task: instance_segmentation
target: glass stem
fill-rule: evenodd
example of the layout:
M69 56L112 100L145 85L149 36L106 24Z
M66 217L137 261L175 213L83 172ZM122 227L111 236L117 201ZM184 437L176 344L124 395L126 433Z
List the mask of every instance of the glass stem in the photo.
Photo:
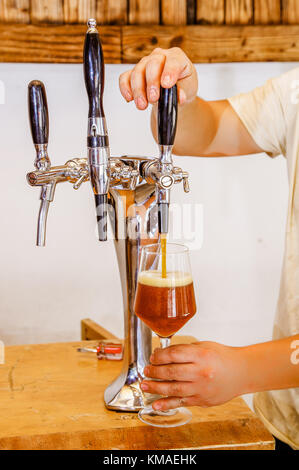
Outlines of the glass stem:
M169 345L170 347L171 337L166 337L168 338L162 337L160 337L160 347L163 349L168 347Z

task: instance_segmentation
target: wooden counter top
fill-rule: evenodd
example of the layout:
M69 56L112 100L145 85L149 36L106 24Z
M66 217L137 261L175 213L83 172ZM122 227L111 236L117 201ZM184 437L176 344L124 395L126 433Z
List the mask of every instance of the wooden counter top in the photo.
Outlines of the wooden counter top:
M95 356L77 353L77 347L95 342L79 342L45 344L37 345L11 346L5 349L5 364L0 365L0 449L130 449L144 449L148 450L169 449L274 449L274 439L240 397L222 406L207 408L192 407L193 418L189 424L176 428L163 429L150 427L139 421L136 414L110 411L105 408L103 400L103 392L106 387L118 373L122 362L98 361ZM172 343L182 343L193 341L191 337L176 336Z

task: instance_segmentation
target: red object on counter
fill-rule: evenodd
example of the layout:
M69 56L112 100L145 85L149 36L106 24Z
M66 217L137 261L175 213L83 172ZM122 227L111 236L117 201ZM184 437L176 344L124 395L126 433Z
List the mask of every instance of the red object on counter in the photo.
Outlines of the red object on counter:
M97 348L97 355L98 359L103 359L103 358L111 360L121 360L122 358L123 352L123 348L122 344L114 343L112 343L100 342Z
M99 342L98 346L88 347L83 347L77 348L77 351L82 353L96 353L98 359L117 360L122 360L123 356L123 345L119 343L114 343L106 341L108 340L104 340L100 342Z

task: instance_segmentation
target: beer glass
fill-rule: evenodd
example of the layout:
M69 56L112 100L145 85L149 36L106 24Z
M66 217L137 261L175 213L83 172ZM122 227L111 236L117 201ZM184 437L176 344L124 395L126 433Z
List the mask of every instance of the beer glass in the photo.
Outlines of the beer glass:
M134 309L136 315L159 336L161 348L169 347L172 336L185 325L187 321L193 317L196 312L196 306L193 283L191 272L188 248L184 245L168 243L166 254L166 277L162 277L162 253L160 244L148 245L142 249ZM152 408L151 403L160 397L143 392L144 407L139 413L140 420L149 425L160 427L173 427L183 425L190 421L192 414L188 409L182 407L167 411L157 411Z

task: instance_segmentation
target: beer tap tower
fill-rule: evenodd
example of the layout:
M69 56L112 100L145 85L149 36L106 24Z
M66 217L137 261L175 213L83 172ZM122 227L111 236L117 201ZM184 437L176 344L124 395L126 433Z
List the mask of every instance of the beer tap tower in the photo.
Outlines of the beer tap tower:
M99 237L100 242L107 239L107 212L111 222L118 262L122 290L124 311L124 356L122 373L105 389L104 399L107 408L126 411L138 411L142 406L142 397L139 386L139 378L143 376L143 369L148 364L151 351L151 331L134 313L133 309L141 248L145 245L158 242L160 234L168 232L170 189L175 184L183 181L185 193L189 191L188 182L188 173L173 165L171 151L175 135L177 115L177 93L176 86L170 89L162 89L158 107L158 136L160 152L159 158L131 156L110 157L108 135L103 107L104 75L104 62L102 48L95 20L89 19L84 47L84 74L89 103L87 142L87 158L70 158L64 165L52 166L47 152L49 125L47 102L45 88L42 82L36 80L29 82L28 91L29 115L33 141L36 149L35 170L27 174L27 180L30 186L41 186L41 201L37 229L37 246L45 246L47 217L50 203L54 198L55 188L58 183L70 182L76 190L86 181L90 181L95 200Z

